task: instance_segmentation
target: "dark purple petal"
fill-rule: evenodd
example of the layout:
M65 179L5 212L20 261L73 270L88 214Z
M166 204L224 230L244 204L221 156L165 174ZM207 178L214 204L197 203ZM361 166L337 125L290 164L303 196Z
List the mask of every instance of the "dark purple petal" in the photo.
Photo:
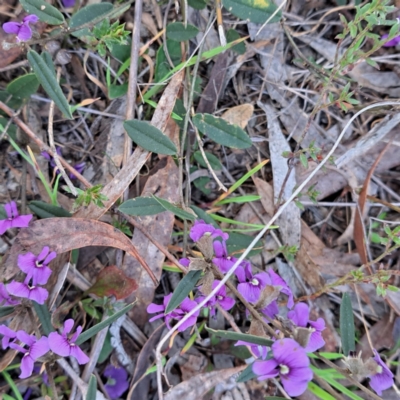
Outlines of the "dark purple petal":
M187 329L187 328L192 326L196 324L197 320L197 316L194 315L190 317L178 328L179 333L180 332L182 332Z
M261 293L261 289L259 287L255 286L251 283L242 283L237 286L238 291L242 294L246 301L253 303L257 302L259 298Z
M233 298L229 297L225 297L224 299L218 301L222 308L227 311L231 309L235 304L235 300Z
M30 357L28 353L26 353L23 357L22 359L20 369L21 367L21 373L19 376L20 379L23 379L28 377L32 375L34 364L34 360Z
M39 17L34 14L33 14L26 16L23 20L24 23L30 23L34 24L38 22L39 21Z
M262 272L253 276L253 279L256 279L259 283L258 285L261 289L267 285L269 285L271 284L271 280L269 276L266 272Z
M65 8L69 8L74 6L75 5L75 1L77 0L62 0L63 5Z
M293 310L289 311L287 315L288 317L296 326L301 327L307 327L307 325L309 321L309 308L307 304L305 303L297 303L294 308Z
M397 36L395 37L384 44L383 47L392 47L397 46L400 42L400 36ZM383 36L382 34L381 40L387 39L389 35L388 34L384 34Z
M181 265L186 266L184 267L189 267L190 261L188 258L181 258L179 261Z
M278 305L276 300L273 300L268 306L261 310L262 313L272 319L279 313L279 310Z
M276 377L279 373L277 369L278 363L273 359L269 359L271 360L263 361L257 361L253 363L252 369L255 374L258 375L258 380L264 380L270 378Z
M2 27L5 32L9 34L18 34L21 26L22 26L22 24L17 22L6 22L8 23L4 23Z
M322 318L318 318L317 321L309 321L309 325L316 330L321 332L322 331L325 329L325 322Z
M300 368L309 366L309 359L304 349L293 339L286 338L275 341L271 348L275 359L281 365L286 365L289 369L294 368Z
M29 352L33 360L37 360L38 358L43 356L45 354L50 350L47 336L43 336L31 346Z
M77 345L73 344L72 344L70 348L70 356L72 356L76 358L79 364L86 364L90 359Z
M5 306L10 306L19 304L19 301L15 300L12 299L6 289L5 285L1 282L0 283L0 305Z
M26 41L32 38L32 31L29 25L24 23L21 27L18 33L17 38L20 41Z
M70 345L67 339L58 333L57 332L53 332L49 334L48 340L49 346L51 350L54 353L63 357L66 357L70 355Z
M213 238L220 237L224 240L227 240L229 237L229 235L216 228L210 224L206 224L203 220L197 220L191 229L189 235L194 242L196 242L201 239L200 238L206 234L212 236Z
M289 377L285 377L281 375L281 381L283 385L284 389L285 389L289 396L293 397L298 396L304 393L308 387L308 383L312 380L312 375L309 380L303 380L299 381L293 380ZM312 373L310 369L306 369L309 371Z
M122 395L129 387L128 375L125 369L121 367L117 368L111 365L108 365L102 375L108 378L111 378L104 386L111 400L119 399Z
M325 342L320 331L316 331L311 334L309 341L305 349L307 353L312 353L321 348L325 345Z
M213 243L214 253L217 258L222 258L227 256L227 253L226 246L225 242L215 241Z
M0 325L0 335L3 335L2 342L2 346L4 351L8 346L10 341L10 340L15 338L16 336L16 332L4 325Z
M166 316L163 314L159 314L149 319L149 322L152 322L158 319L163 318Z
M229 257L225 258L215 258L212 260L215 265L219 268L222 273L227 273L235 263L238 260L234 257Z
M268 271L268 272L271 278L272 285L275 286L280 286L282 287L281 292L287 295L288 296L288 300L287 307L291 309L292 307L293 309L294 303L293 294L290 288L287 284L279 275L274 272L272 268L271 267Z
M186 313L187 313L197 306L197 302L188 298L185 298L180 305L179 308ZM198 315L199 313L199 309L198 311L193 315Z
M244 267L240 266L235 270L235 274L237 278L240 283L245 283L246 281L246 277Z

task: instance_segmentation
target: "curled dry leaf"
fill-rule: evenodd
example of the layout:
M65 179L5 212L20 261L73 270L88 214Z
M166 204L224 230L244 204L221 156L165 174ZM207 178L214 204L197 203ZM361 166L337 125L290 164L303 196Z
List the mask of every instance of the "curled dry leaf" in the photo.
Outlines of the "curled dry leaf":
M254 111L254 105L247 103L246 104L242 104L231 108L224 112L221 116L224 120L231 124L236 125L243 129L246 127L249 121L252 116Z
M47 246L58 254L88 246L104 246L117 248L123 250L137 259L141 265L149 274L154 283L158 285L158 280L146 262L138 253L136 249L127 236L112 226L99 221L75 218L49 218L47 219L34 221L29 227L21 230L18 235L10 251L4 258L0 270L1 275L6 281L12 278L18 273L17 260L18 255L28 251L39 254L43 247Z

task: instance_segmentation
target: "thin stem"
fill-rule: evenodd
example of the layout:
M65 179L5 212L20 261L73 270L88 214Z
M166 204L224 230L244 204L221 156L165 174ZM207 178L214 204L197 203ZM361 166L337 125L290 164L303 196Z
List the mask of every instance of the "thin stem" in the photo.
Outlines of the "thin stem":
M52 393L52 399L54 400L58 400L57 390L50 365L47 362L45 365L46 372L50 385Z

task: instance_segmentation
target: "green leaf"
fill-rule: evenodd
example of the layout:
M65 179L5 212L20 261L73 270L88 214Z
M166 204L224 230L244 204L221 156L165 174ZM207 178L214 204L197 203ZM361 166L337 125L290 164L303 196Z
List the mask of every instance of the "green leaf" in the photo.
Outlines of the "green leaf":
M238 383L245 382L246 382L257 377L257 375L253 372L252 367L253 367L253 363L249 365L244 369L236 380Z
M34 73L30 73L21 76L15 79L8 84L6 89L8 93L9 93L16 97L21 98L29 98L32 94L36 93L39 87L39 81Z
M175 41L180 42L189 40L193 38L199 33L199 29L195 26L190 24L185 25L181 22L174 22L176 23L171 23L167 25L166 34L167 38Z
M89 381L88 388L86 395L86 400L96 400L97 396L97 381L95 375L92 374Z
M65 20L63 14L59 10L43 0L20 0L20 3L24 9L28 14L34 14L38 16L40 20L50 25L59 25L63 24Z
M229 29L226 33L226 38L228 43L231 42L232 42L240 38L241 37L238 32L234 29ZM245 42L241 42L232 47L232 50L239 54L244 54L246 51L246 47L244 43Z
M207 6L207 2L204 0L188 0L188 5L193 8L198 10L202 10L203 9Z
M217 337L229 340L239 341L243 341L258 345L271 347L270 346L275 342L271 340L263 337L242 333L231 331L216 330L206 327L206 330Z
M334 400L336 399L327 392L312 382L309 382L308 387L309 391L319 398L323 400Z
M308 169L308 160L307 156L303 153L300 154L300 158L301 164L302 164L304 168Z
M45 334L45 335L49 335L50 333L54 331L54 329L51 323L51 316L49 312L48 308L46 304L41 305L36 302L37 301L32 301L35 311L42 325L42 328Z
M46 64L51 72L53 73L54 77L54 79L58 79L56 77L56 73L54 63L51 56L47 51L43 51L40 55L43 60Z
M73 215L72 214L68 212L68 211L61 207L52 205L44 202L42 201L31 201L28 205L31 210L38 216L43 219L45 218L64 217L70 217Z
M342 299L340 310L340 330L343 352L345 356L348 356L350 351L355 351L355 333L354 318L352 306L350 298L348 293L344 293Z
M243 253L254 239L253 237L239 233L232 232L229 234L229 238L226 242L228 251L229 254L234 253L237 255ZM250 252L247 257L252 257L262 252L263 250L263 243L260 239Z
M224 199L216 203L215 205L221 205L225 204L234 203L240 204L250 202L256 201L261 199L261 196L257 195L246 195L244 196L240 196L229 198Z
M43 87L46 92L58 107L61 111L68 119L72 119L72 115L67 101L56 79L54 72L49 67L44 60L38 53L33 50L30 50L27 55L30 64L38 80Z
M179 207L174 205L166 200L153 195L152 197L158 201L160 205L166 208L164 209L173 213L177 216L182 219L187 219L192 221L195 220L195 216L193 213L186 211Z
M174 291L172 296L165 310L165 314L169 313L176 309L188 295L193 289L196 285L201 276L202 272L201 270L192 270L187 273L182 279Z
M222 166L218 158L212 154L208 152L205 152L206 157L210 165L213 170L222 170ZM199 165L207 169L207 165L200 151L196 151L194 154L194 158Z
M76 341L77 346L78 345L82 345L81 344L88 340L102 330L110 325L119 318L125 314L133 307L135 303L131 303L126 306L119 311L113 314L113 315L97 324L85 331L80 335Z
M113 99L124 96L127 92L128 88L128 84L127 82L121 85L115 84L111 84L108 88L108 95L109 99Z
M156 57L155 76L154 78L155 82L161 82L171 70L171 67L166 56L165 51L165 45L168 50L169 55L174 66L179 64L181 60L181 46L178 42L171 40L167 39L166 44L160 47L157 52Z
M15 307L13 306L1 306L0 309L0 318L11 314L15 311Z
M178 152L177 151L175 144L165 135L157 128L152 125L149 122L143 121L134 120L124 121L124 127L127 132L129 137L137 144L146 150L153 152L157 154L174 155Z
M136 216L140 216L155 215L166 211L164 207L155 199L151 197L135 197L137 198L127 200L118 207L119 211L120 211L128 215Z
M97 362L99 364L101 364L106 361L111 354L114 349L114 348L111 344L111 336L109 332L108 332L102 348Z
M237 17L243 20L249 20L254 23L262 24L266 22L277 9L278 7L274 4L272 0L223 0L223 6L230 12ZM277 22L281 19L281 11L278 11L276 15L269 21L270 23Z
M190 208L193 210L198 217L200 219L204 221L208 224L210 224L216 228L220 229L218 225L213 218L202 209L196 206L192 205Z
M77 28L90 22L100 17L109 13L113 8L113 4L105 2L103 3L91 4L81 9L70 18L69 23L69 28ZM89 28L86 28L73 32L72 35L78 37L91 35Z
M252 142L246 132L236 125L231 125L221 118L215 117L209 114L196 114L193 118L193 123L199 130L199 131L208 136L216 142L228 147L242 149L248 148L252 146Z

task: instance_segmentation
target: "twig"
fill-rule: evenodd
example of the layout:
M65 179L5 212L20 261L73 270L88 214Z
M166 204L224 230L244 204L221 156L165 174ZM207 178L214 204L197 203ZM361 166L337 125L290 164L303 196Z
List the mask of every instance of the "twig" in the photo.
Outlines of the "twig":
M343 138L347 130L353 121L362 113L370 109L385 105L397 105L400 103L390 102L380 102L369 106L358 112L351 117L345 126L332 147L328 153L312 172L299 186L285 203L277 211L268 223L254 239L226 274L219 284L195 307L184 316L162 339L157 346L156 350L157 372L157 380L159 399L163 400L162 379L162 358L161 351L163 346L166 342L177 330L177 329L195 313L200 311L207 303L222 287L226 283L248 254L267 231L280 216L287 207L301 192L317 173L331 157Z
M37 144L41 151L45 151L54 157L54 153L52 149L47 145L31 130L29 126L25 124L22 120L15 115L12 109L7 106L7 105L0 101L0 109L4 111L16 124L20 128L28 135L31 140ZM59 160L66 170L70 172L75 175L75 176L82 184L88 188L93 186L77 171L65 160L61 157L59 157Z
M64 179L71 192L74 196L78 195L77 191L70 179L66 173L60 161L58 153L57 153L54 141L53 129L53 125L54 109L55 105L54 101L51 100L49 109L48 126L48 136L51 149L53 153L53 158L57 166L59 171ZM59 81L61 74L61 67L58 67L57 72L57 82Z
M69 376L73 381L79 388L81 392L83 397L86 395L88 386L78 375L64 358L61 358L57 360L57 362Z
M52 397L54 400L58 400L57 389L53 376L53 373L51 368L49 364L47 363L46 362L45 367L47 375L50 385L52 392Z
M135 4L134 25L132 35L132 42L131 46L129 78L128 86L127 101L126 120L132 120L135 114L136 98L138 79L138 67L140 47L140 31L142 11L142 4L143 0L136 0ZM132 153L132 141L126 132L125 133L123 161L123 165L126 165ZM124 193L124 200L128 200L129 190L127 189Z

